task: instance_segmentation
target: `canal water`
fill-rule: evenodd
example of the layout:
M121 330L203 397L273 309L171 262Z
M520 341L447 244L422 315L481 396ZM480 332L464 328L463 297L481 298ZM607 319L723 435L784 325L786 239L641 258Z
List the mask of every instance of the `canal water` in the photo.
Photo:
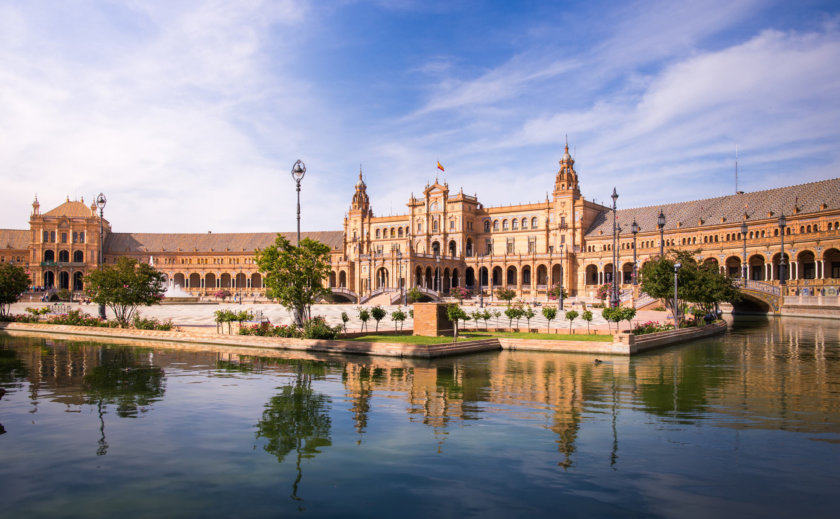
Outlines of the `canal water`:
M840 321L787 319L736 321L728 334L627 359L524 352L502 352L431 361L323 356L251 350L188 349L155 344L136 346L0 335L0 496L2 517L396 517L837 517L840 492Z

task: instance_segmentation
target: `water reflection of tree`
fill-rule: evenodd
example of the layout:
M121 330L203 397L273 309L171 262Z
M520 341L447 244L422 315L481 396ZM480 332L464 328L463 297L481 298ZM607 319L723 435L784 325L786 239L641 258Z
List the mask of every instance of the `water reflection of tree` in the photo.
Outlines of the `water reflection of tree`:
M4 348L0 350L0 399L2 399L6 392L8 387L18 387L20 383L27 375L27 371L22 360L18 358L18 353L14 350ZM6 433L5 427L0 423L0 434Z
M150 405L164 397L164 373L162 369L149 363L141 363L140 356L149 353L143 350L124 348L113 349L102 347L99 351L99 365L93 368L84 376L82 386L87 404L96 405L100 421L100 439L98 443L97 455L106 455L108 447L105 435L105 423L106 405L115 405L117 415L123 418L136 418L139 412L145 412Z
M297 476L294 482L291 497L296 500L302 500L298 495L298 487L302 478L302 460L314 458L316 454L320 453L319 448L330 446L331 420L329 414L331 400L327 396L312 389L312 381L323 376L326 370L326 364L307 361L296 362L294 382L278 388L280 392L269 400L257 425L256 437L266 439L264 450L273 455L282 463L290 452L295 451Z

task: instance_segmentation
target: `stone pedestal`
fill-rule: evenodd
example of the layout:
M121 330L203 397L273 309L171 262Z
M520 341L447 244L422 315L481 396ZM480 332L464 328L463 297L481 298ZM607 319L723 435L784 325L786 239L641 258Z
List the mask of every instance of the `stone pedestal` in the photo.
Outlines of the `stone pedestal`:
M446 303L430 302L432 303L417 303L413 304L414 316L413 320L414 322L413 335L430 336L452 336L454 332L454 327L452 322L447 318Z

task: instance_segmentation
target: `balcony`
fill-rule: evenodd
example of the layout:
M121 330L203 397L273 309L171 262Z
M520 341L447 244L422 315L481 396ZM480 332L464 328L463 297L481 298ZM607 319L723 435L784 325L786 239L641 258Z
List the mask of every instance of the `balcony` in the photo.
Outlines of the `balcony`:
M41 267L85 267L87 263L83 262L62 262L48 261L39 262Z

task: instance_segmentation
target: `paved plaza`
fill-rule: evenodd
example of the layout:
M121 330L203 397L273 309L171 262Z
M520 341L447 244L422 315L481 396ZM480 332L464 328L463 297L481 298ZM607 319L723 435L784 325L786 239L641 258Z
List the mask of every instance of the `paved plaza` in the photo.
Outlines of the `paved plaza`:
M178 326L203 327L215 327L214 312L223 308L235 311L248 310L267 319L274 324L291 324L293 321L291 313L279 304L245 304L222 303L218 304L189 304L157 305L149 307L139 307L141 317L163 320L170 319ZM350 319L347 325L348 331L359 331L362 324L358 316L359 305L351 304L322 304L312 306L312 316L324 316L330 325L341 325L341 312L346 312ZM79 309L91 315L97 315L98 308L95 304L60 303L56 311L63 313L70 309ZM663 322L666 318L666 313L661 311L639 311L634 322L656 321ZM508 320L503 314L505 306L487 307L491 312L495 310L502 314L497 318L493 317L488 322L489 327L508 327ZM381 305L389 314L379 323L380 330L393 330L395 324L389 315L401 306L395 305ZM592 309L594 316L591 326L592 330L607 331L607 325L601 314L601 309ZM44 307L47 303L33 302L20 302L12 305L11 312L15 314L24 314L26 307ZM541 313L541 307L534 307L537 314L530 322L531 328L547 328L547 322ZM569 329L569 321L559 317L551 322L551 329ZM587 329L587 323L579 317L572 324L572 329L578 331ZM402 307L407 316L403 329L413 329L413 322L406 307ZM468 313L479 309L477 305L463 305ZM376 322L371 318L368 322L368 329L373 331ZM519 323L521 329L527 325L524 317ZM471 320L466 328L471 329L477 325ZM628 327L627 322L621 322L621 330ZM478 323L479 328L484 329L484 320ZM113 314L108 310L108 317L113 319Z

